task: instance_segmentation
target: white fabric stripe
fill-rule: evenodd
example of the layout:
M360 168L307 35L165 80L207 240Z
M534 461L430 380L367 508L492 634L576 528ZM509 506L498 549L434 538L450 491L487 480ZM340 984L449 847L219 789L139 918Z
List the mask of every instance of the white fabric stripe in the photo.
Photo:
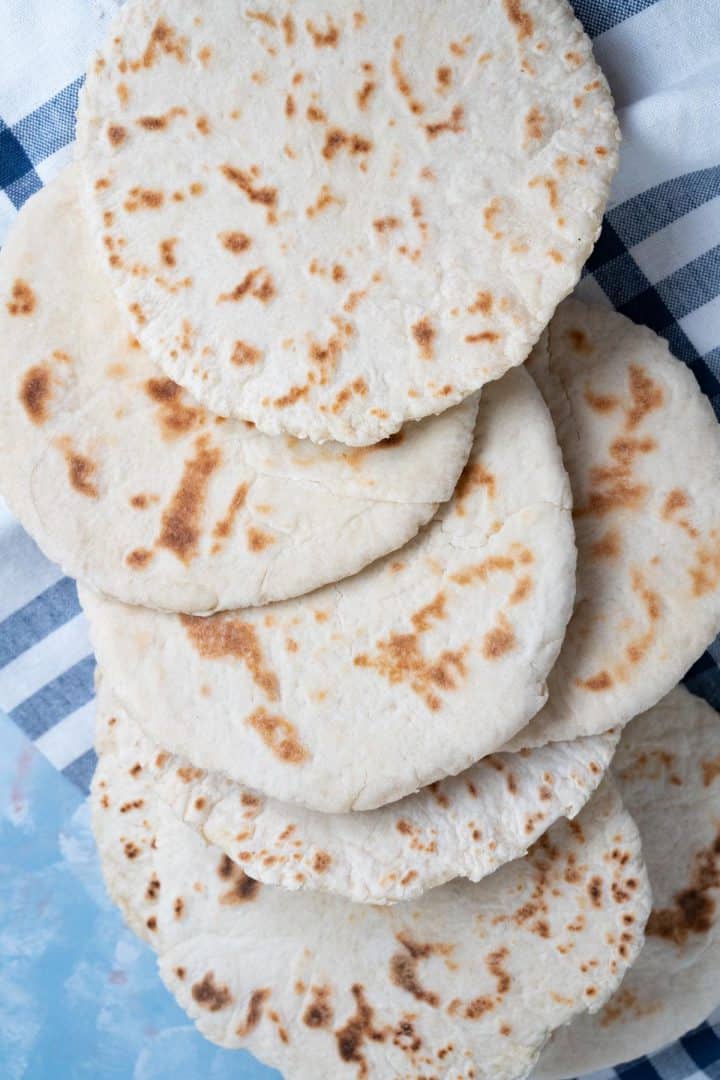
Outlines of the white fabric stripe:
M610 205L614 206L665 181L699 169L714 167L720 162L720 125L713 121L720 113L720 79L717 75L706 78L702 74L688 86L663 92L618 111L624 138L620 158L620 166L612 187ZM715 47L720 51L720 41Z
M652 283L656 283L701 255L717 243L720 220L720 196L698 207L641 242L630 250L631 255Z
M0 621L31 601L39 594L59 580L62 575L57 566L49 562L41 553L29 536L21 529L0 497L0 545L4 555L0 563Z
M37 691L91 653L91 649L86 620L83 615L78 615L19 656L0 671L0 707L8 712L20 704Z
M84 72L90 52L101 41L103 28L98 13L90 10L86 0L26 0L22 3L3 4L0 74L0 97L3 119L9 127L49 100Z
M38 165L36 170L43 184L49 183L60 172L63 167L67 165L73 160L74 152L74 144L71 143L57 151Z
M41 736L35 741L35 745L59 771L79 758L93 745L95 709L94 699L71 714Z
M696 76L703 68L717 64L720 41L720 21L715 0L662 0L618 24L596 39L593 50L612 86L618 107L623 107Z
M3 190L0 194L0 246L16 214L15 207Z
M720 297L716 297L701 307L692 312L678 322L700 354L706 353L720 345Z

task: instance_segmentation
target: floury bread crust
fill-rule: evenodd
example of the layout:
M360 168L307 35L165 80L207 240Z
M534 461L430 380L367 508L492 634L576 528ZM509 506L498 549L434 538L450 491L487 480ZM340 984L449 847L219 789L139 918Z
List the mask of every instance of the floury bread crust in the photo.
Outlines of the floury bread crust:
M558 303L572 289L595 240L617 159L618 129L607 85L592 56L590 43L564 0L449 0L441 4L368 0L353 5L315 0L292 4L271 0L257 8L228 0L129 0L89 74L80 110L78 140L95 231L130 325L155 361L213 411L252 420L264 431L365 446L385 438L406 420L440 412L524 360Z
M549 677L549 702L510 746L513 750L597 733L630 720L669 692L720 630L720 425L688 366L672 357L663 338L611 311L568 300L561 306L528 363L552 414L573 490L578 560L577 603L558 662Z
M223 850L254 879L293 890L309 889L331 892L357 902L388 903L417 898L430 889L460 876L477 882L506 863L525 854L559 817L574 819L602 781L618 741L619 732L512 754L490 755L465 772L377 810L339 814L319 813L265 797L218 774L195 769L188 760L159 750L152 758L151 768L158 797L208 841Z
M273 797L327 812L372 809L464 769L500 747L536 713L546 698L545 680L559 650L574 597L575 552L567 482L549 414L529 374L518 368L483 390L473 450L454 497L411 544L350 579L294 601L202 619L166 615L124 605L81 590L99 663L131 714L161 746Z
M653 907L642 952L615 995L594 1017L582 1017L557 1033L541 1059L533 1080L557 1080L590 1072L654 1052L701 1023L718 1004L720 957L720 738L717 712L680 686L655 707L632 722L624 733L613 768L622 797L639 828L653 895Z
M246 1048L296 1080L320 1077L414 1077L425 1073L468 1080L514 1080L527 1075L550 1031L584 1010L599 1008L617 986L639 950L650 902L637 831L612 787L604 785L575 823L559 822L527 858L513 862L479 884L457 883L434 890L419 901L390 907L360 906L320 893L294 893L255 882L217 848L209 847L157 799L148 766L152 748L134 725L115 712L101 693L98 733L99 766L92 786L93 823L106 884L131 926L156 950L162 979L205 1036L227 1048Z
M473 399L435 419L409 424L389 442L365 452L330 443L320 448L305 441L261 435L251 424L214 418L152 364L128 332L97 256L79 202L79 173L74 165L24 207L0 256L0 354L4 374L0 390L0 486L12 508L44 551L69 573L122 600L161 609L197 612L264 603L297 595L353 573L412 538L453 491L472 444L477 404Z

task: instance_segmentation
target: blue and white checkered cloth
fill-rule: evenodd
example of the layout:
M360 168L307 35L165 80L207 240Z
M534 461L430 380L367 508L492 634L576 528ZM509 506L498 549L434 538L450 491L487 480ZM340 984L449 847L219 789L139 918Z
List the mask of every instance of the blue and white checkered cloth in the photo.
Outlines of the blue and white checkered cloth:
M601 236L577 292L586 299L608 304L666 337L674 354L689 365L720 417L720 0L572 0L576 12L594 41L597 56L612 85L624 135L620 167ZM96 762L92 748L94 663L74 584L47 561L0 502L0 706L52 764L85 792ZM78 92L90 50L99 42L120 0L0 0L0 244L19 207L70 159ZM720 1015L656 1056L596 1074L597 1080L720 1080ZM686 675L688 687L720 709L720 638Z

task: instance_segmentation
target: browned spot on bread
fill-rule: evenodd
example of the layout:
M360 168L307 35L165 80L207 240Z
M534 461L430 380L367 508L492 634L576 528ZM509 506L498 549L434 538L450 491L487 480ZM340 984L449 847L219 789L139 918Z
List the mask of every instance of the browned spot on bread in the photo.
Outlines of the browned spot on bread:
M244 483L239 485L233 495L229 505L225 514L216 524L213 529L213 536L216 540L221 541L227 539L230 535L237 515L245 502L248 490L248 485ZM219 548L219 544L215 546Z
M414 340L419 350L421 358L425 360L431 360L433 357L433 344L436 332L429 317L424 315L421 319L411 326L411 332Z
M261 267L248 270L241 282L229 293L220 294L217 299L217 303L232 302L241 302L248 294L261 302L266 303L275 296L275 289L272 277L268 271Z
M542 139L544 132L544 126L546 118L537 106L533 105L526 114L524 122L525 146L531 142Z
M334 414L339 414L353 396L366 397L368 390L366 382L362 377L358 377L350 384L342 388L338 393L332 405L331 410Z
M376 83L370 80L366 80L360 90L356 92L356 99L359 109L363 110L367 109L368 103L376 88Z
M122 144L127 137L127 130L122 126L118 124L112 124L108 126L106 133L108 140L112 146L116 147Z
M231 887L219 897L219 902L224 906L235 906L254 901L257 897L261 888L260 883L246 875L244 871L226 855L223 855L217 868L217 875Z
M400 227L401 223L400 219L394 216L387 216L385 217L373 219L373 227L378 233L382 234L390 230L396 229Z
M332 127L327 130L325 141L321 153L326 160L332 160L340 150L344 150L352 156L369 153L373 147L372 141L356 133L348 133L337 127Z
M524 601L528 596L532 590L533 585L532 580L529 576L525 575L518 579L508 599L509 605L515 605Z
M218 1012L230 1006L234 1000L228 987L216 983L214 975L211 971L205 974L202 980L192 986L191 991L193 1000L203 1008L211 1012Z
M621 540L620 533L615 529L611 529L606 532L593 543L590 550L592 558L608 558L613 559L619 556L621 549Z
M516 565L516 559L510 556L489 556L479 562L468 566L452 574L450 579L457 584L465 586L478 581L487 581L491 574L499 572L512 572Z
M56 445L63 453L67 468L68 480L75 491L88 498L97 499L99 494L97 487L94 481L94 477L97 471L97 466L88 456L74 452L70 440L66 438L57 439Z
M316 104L311 104L307 107L306 116L309 122L316 123L327 123L327 116Z
M602 516L615 510L638 510L645 501L648 491L647 485L633 481L634 462L638 455L650 453L656 449L656 442L650 437L641 438L628 435L616 439L610 444L609 452L611 464L592 467L589 472L589 490L585 504L577 507L573 512L576 517L588 515ZM631 415L634 405L626 411L626 416Z
M498 333L490 331L483 331L474 334L466 335L465 337L465 341L470 344L481 343L493 343L499 340L500 336Z
M678 511L686 508L689 504L689 500L685 492L680 489L676 488L670 491L666 497L661 510L661 517L665 520L673 522L684 531L692 539L697 539L699 535L699 531L690 522L687 517L677 517Z
M52 375L48 364L39 364L31 367L25 372L20 382L19 399L30 421L36 425L41 425L48 419L50 402L52 393Z
M443 133L460 133L464 131L463 123L464 115L464 111L462 105L455 105L451 111L450 117L443 121L425 124L425 132L429 138L434 138Z
M290 118L296 114L296 107L295 100L292 94L287 94L285 100L284 110L286 117Z
M125 561L127 565L133 569L143 569L154 559L154 553L150 550L143 548L137 548L130 552L126 557Z
M251 238L244 233L236 230L221 232L218 237L223 248L233 254L239 254L248 249L252 243Z
M368 654L358 654L354 660L354 666L376 670L378 674L392 684L407 682L411 690L419 696L430 710L437 711L442 703L436 691L441 690L446 692L458 689L459 681L467 675L465 660L467 647L460 650L444 650L435 659L428 659L422 655L417 633L391 633L388 638L379 640L376 645L377 655L371 658Z
M328 869L332 862L331 856L327 852L321 851L316 853L313 859L313 869L318 873L323 873Z
M709 787L720 775L720 752L716 757L707 761L701 763L701 767L703 776L703 783L704 787Z
M494 476L487 471L480 462L470 462L464 468L456 487L455 496L455 512L460 516L464 516L466 512L466 501L476 487L484 487L489 498L493 498L496 492Z
M270 27L275 28L277 27L277 23L275 19L270 13L248 9L244 12L248 19L261 22Z
M665 908L653 909L646 928L647 935L660 937L677 945L683 945L691 934L707 934L712 930L715 920L716 898L713 894L720 886L720 832L718 832L713 843L695 854L691 879L688 886L675 894L672 905Z
M495 223L495 219L501 211L502 207L501 200L497 197L493 197L489 203L484 207L482 213L484 229L491 233L494 239L499 239L504 235L496 229Z
M438 592L432 601L422 607L415 613L411 617L411 622L416 632L421 633L429 630L432 624L432 620L440 620L446 618L446 609L445 611L446 598L443 592Z
M596 875L591 878L587 886L588 895L592 904L596 908L601 909L603 905L602 901L603 891L603 879Z
M441 93L445 92L450 86L452 82L452 69L447 66L441 66L436 69L435 75L436 83L436 90Z
M431 943L423 944L416 941L407 933L400 932L395 935L403 949L391 956L389 964L390 978L393 983L417 999L433 1007L438 1007L440 1003L439 994L425 988L420 982L418 970L420 961L435 955L447 956L452 952L453 946L445 943Z
M664 400L662 388L653 381L644 368L636 364L631 364L629 370L629 386L632 400L632 404L626 415L626 426L628 430L632 430L640 424L649 413L661 407Z
M334 1032L340 1058L345 1062L358 1065L357 1076L358 1080L367 1080L369 1075L367 1059L361 1051L366 1039L381 1043L386 1036L384 1031L376 1029L373 1024L373 1010L366 1000L363 987L357 983L352 985L351 991L356 1003L355 1011L345 1024Z
M331 320L336 325L336 331L329 337L325 343L318 342L311 338L308 349L308 356L312 366L318 370L320 385L325 385L336 367L338 359L352 333L352 327L349 323L345 323L333 316Z
M648 627L644 633L631 641L626 648L626 654L631 663L638 663L643 659L654 640L655 634L654 623L660 618L660 601L658 595L646 586L642 573L634 567L631 571L631 588L639 597L645 609L648 622Z
M36 297L33 291L26 281L18 278L14 282L11 291L11 298L6 304L6 309L11 316L25 316L30 315L34 312L37 305Z
M262 551L269 546L275 543L275 538L271 535L253 526L249 526L246 531L247 548L251 551L257 553Z
M157 547L165 548L187 565L197 555L201 530L201 525L207 491L212 475L222 462L222 456L219 448L211 446L208 435L202 435L195 440L193 457L186 461L179 485L162 516L160 533L155 543Z
M202 115L196 119L195 124L196 129L203 135L205 136L209 135L211 130L209 121L207 117Z
M167 439L176 438L204 424L207 418L205 410L198 406L185 404L185 394L179 386L168 378L159 377L147 380L144 385L145 391L152 401L158 405L157 416L163 437Z
M180 62L184 62L186 58L187 39L179 37L176 33L163 19L159 19L153 28L145 51L142 57L142 67L151 68L161 53L173 57ZM136 71L141 65L137 63L132 63L131 67Z
M269 700L277 700L279 692L277 676L266 664L261 645L254 624L220 614L207 617L183 615L179 616L191 643L201 657L208 660L233 659L241 661L246 667L255 685L260 688Z
M251 173L225 163L220 168L222 175L241 190L250 202L267 207L268 223L274 223L274 211L277 205L277 188L269 186L257 186Z
M283 35L285 43L288 47L293 45L295 41L295 24L291 13L285 14L281 20L281 26L283 31Z
M515 29L517 40L521 42L531 37L533 33L533 23L530 15L522 9L520 0L503 0L503 6L508 18L513 25Z
M174 250L178 242L177 238L169 238L160 242L159 246L161 262L166 266L171 268L177 266L177 259Z
M265 708L261 706L248 716L245 722L255 731L259 734L263 742L276 758L287 764L301 764L310 757L308 750L303 746L293 725L282 717L270 714Z
M695 563L689 571L692 583L694 596L699 597L714 591L720 583L720 549L718 545L716 531L712 529L711 534L712 546L698 545L695 556Z
M613 678L607 670L603 670L588 678L575 680L576 685L580 688L596 692L607 690L613 686Z
M390 64L390 69L396 88L405 100L408 107L415 116L424 113L424 106L415 98L409 81L404 73L400 63L400 54L402 50L404 38L399 34L393 41L393 53Z
M329 47L336 47L340 36L339 29L327 13L325 19L325 30L319 30L309 18L305 24L305 29L311 37L316 48Z
M546 177L534 177L528 183L528 187L532 189L540 186L544 186L548 195L549 204L552 210L557 210L559 205L557 187L557 182L555 179Z
M333 204L342 205L342 200L334 196L328 184L323 184L317 197L314 203L306 208L306 216L312 218Z
M144 493L140 493L129 497L129 505L135 509L143 510L148 508L153 503L157 502L159 497L158 496Z
M262 359L263 355L262 351L238 339L233 346L233 351L230 357L232 363L239 366L252 365L256 364Z
M284 394L274 399L272 404L277 408L285 408L291 406L308 395L309 391L309 385L301 386L293 386Z
M584 394L585 400L593 411L603 414L613 411L619 404L619 400L617 396L613 395L599 394L592 391L590 387L586 387Z
M124 209L129 212L135 212L139 210L155 210L159 209L163 206L165 197L163 191L148 189L143 189L139 187L134 187L129 191L128 196L123 204Z
M481 314L487 316L491 314L493 307L493 297L491 293L487 291L478 291L472 304L468 306L467 310L468 314Z
M311 991L311 998L302 1015L302 1023L311 1028L327 1028L333 1023L334 1015L330 1001L331 991L329 986L312 986Z
M485 659L492 660L500 658L516 646L516 638L513 630L506 617L501 612L498 616L498 624L483 636L482 653Z

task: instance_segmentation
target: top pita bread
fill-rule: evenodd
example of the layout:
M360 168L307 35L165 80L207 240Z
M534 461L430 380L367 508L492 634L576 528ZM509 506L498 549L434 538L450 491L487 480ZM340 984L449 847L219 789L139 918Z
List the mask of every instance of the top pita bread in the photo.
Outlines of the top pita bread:
M464 768L496 749L525 725L546 699L545 679L559 651L574 594L575 549L569 506L569 490L549 414L530 376L520 367L482 391L473 451L455 495L414 542L350 579L297 600L200 619L159 614L81 592L100 666L130 713L160 746L185 756L196 766L219 771L277 798L328 812L372 809Z
M156 796L147 764L153 748L130 721L103 710L98 719L99 767L93 782L93 824L107 887L132 927L157 951L162 979L205 1036L228 1048L246 1047L296 1080L440 1076L455 1080L513 1080L527 1075L550 1031L586 1009L598 1009L617 986L639 950L650 901L637 830L612 787L604 785L575 823L559 822L527 858L514 861L478 885L455 883L432 891L419 901L388 907L360 906L320 893L293 893L251 880L239 866L180 822Z
M105 277L78 204L78 172L73 166L25 206L0 256L0 486L9 503L36 540L68 572L125 601L168 610L202 612L287 598L349 575L410 539L453 490L472 443L477 403L472 399L435 419L407 425L393 441L366 452L266 436L241 421L218 422L152 364L129 335Z
M703 1021L720 1001L720 737L717 712L680 686L651 711L631 722L621 742L613 767L626 806L638 825L655 904L647 928L647 938L640 955L614 997L593 1017L582 1017L557 1033L541 1060L533 1080L556 1080L603 1068L653 1052Z
M438 4L264 0L260 6L229 0L129 0L89 74L79 120L79 143L95 230L103 239L114 284L135 332L154 359L213 411L253 420L264 431L360 445L379 441L409 419L439 412L523 360L559 301L573 286L596 237L617 155L617 127L607 86L592 57L590 43L564 0L451 0Z
M603 307L589 307L569 299L561 307L533 353L529 366L553 415L573 490L578 559L577 605L557 664L550 676L548 704L510 746L513 750L596 733L626 722L667 694L720 630L720 426L689 368L670 354L664 339Z

